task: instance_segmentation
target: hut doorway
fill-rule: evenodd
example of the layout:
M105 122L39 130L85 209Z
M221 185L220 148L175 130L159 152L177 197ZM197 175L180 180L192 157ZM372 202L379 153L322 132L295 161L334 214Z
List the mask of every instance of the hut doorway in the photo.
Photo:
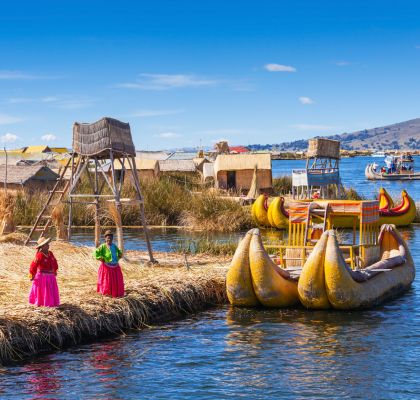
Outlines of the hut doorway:
M227 171L227 189L236 189L236 171Z

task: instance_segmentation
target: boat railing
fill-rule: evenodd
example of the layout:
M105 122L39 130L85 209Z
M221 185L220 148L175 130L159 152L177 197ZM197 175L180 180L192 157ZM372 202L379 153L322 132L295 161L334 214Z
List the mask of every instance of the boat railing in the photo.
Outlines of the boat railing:
M296 267L298 266L303 267L307 259L315 247L312 245L284 245L264 244L264 247L268 250L275 250L279 259L279 266L285 269L288 267ZM352 269L356 269L364 267L369 260L364 260L364 257L368 249L377 247L377 244L343 244L338 246L343 253L345 261L350 267Z

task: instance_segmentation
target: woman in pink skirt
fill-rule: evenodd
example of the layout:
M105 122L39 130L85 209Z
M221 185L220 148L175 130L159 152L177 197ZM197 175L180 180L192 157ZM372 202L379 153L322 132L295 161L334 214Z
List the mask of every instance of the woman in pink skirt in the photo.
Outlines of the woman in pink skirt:
M50 238L40 237L36 245L37 252L30 266L29 277L32 282L32 286L29 297L29 303L38 306L55 307L60 305L59 293L56 278L58 266L57 261L53 254L49 249Z
M121 251L113 242L113 235L111 231L107 230L104 235L105 239L105 243L100 246L95 250L94 257L101 262L98 273L97 292L106 295L114 297L124 297L124 282L121 268L118 262L122 255Z

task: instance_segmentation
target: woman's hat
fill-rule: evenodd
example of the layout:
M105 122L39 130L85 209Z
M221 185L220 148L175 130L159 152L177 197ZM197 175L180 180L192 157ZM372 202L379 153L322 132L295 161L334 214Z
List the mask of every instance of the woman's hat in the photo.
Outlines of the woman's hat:
M110 230L106 230L104 234L104 237L111 236L113 236L113 232Z
M37 242L37 245L35 247L38 249L45 245L46 244L48 244L51 240L51 238L44 237L40 237Z

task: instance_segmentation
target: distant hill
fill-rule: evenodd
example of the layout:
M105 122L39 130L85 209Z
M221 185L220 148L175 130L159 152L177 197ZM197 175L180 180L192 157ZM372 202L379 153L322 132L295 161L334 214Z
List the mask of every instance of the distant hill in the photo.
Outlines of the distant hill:
M378 150L409 150L420 149L420 118L415 119L386 126L349 133L344 133L339 135L323 136L331 139L340 140L342 149L351 150L365 150L369 149ZM269 150L289 151L306 150L308 145L307 140L298 140L292 142L282 143L275 145L255 145L247 146L255 150Z

